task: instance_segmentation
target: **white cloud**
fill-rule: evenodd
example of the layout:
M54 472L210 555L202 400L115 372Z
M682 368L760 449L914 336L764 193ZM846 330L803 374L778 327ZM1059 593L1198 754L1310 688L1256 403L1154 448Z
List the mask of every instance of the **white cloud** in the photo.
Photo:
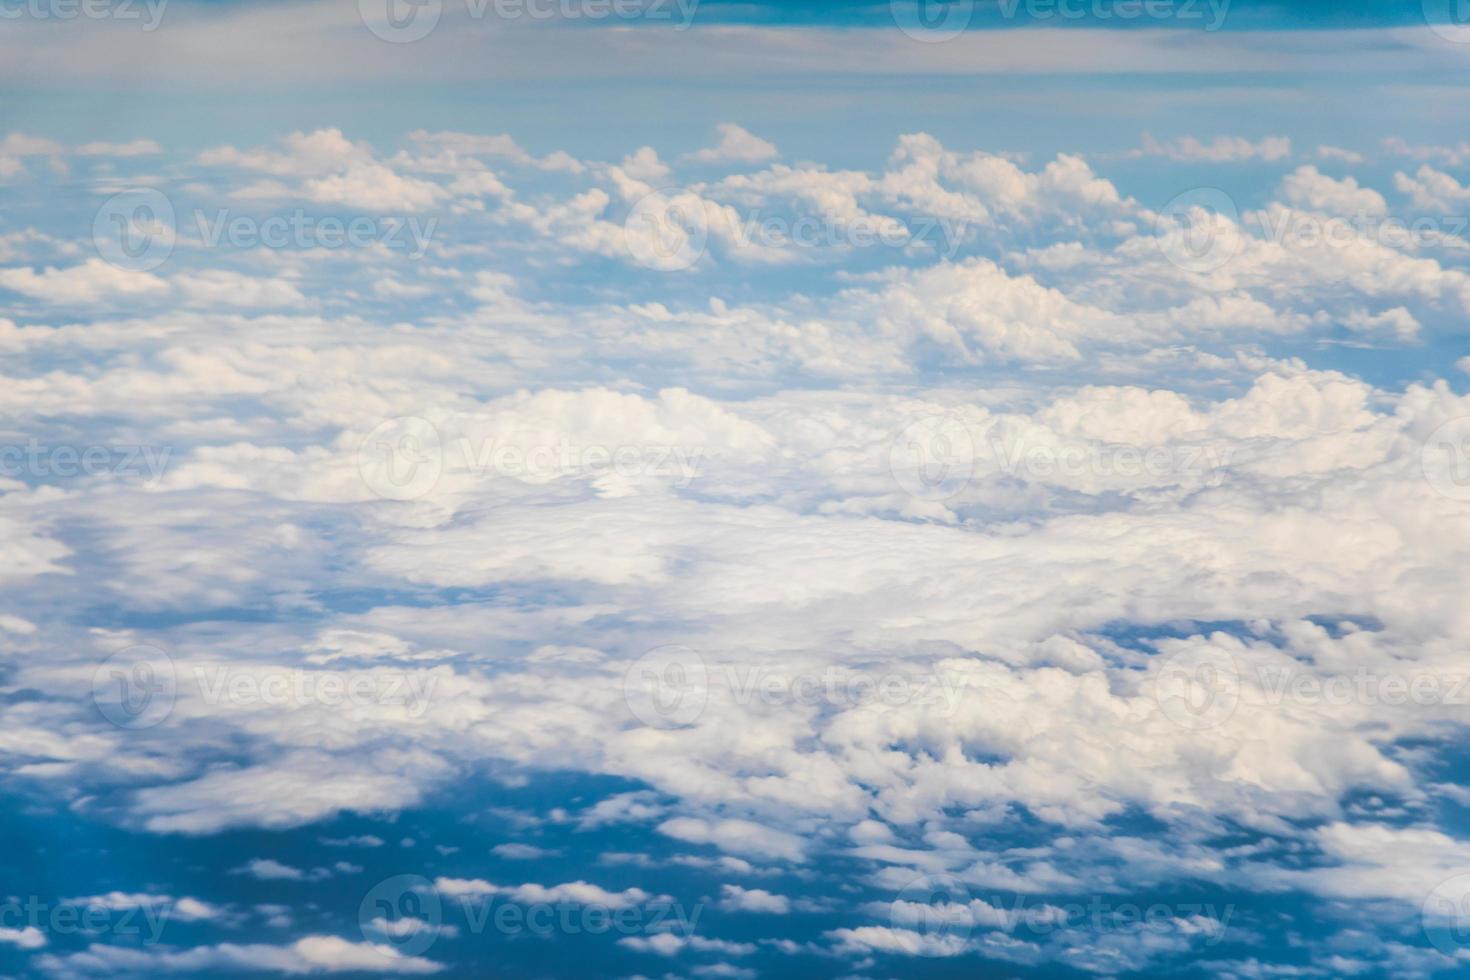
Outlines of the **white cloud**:
M24 926L18 929L7 927L0 927L0 943L5 943L13 945L21 949L30 950L46 947L48 941L44 933L35 926Z
M1298 208L1346 216L1360 215L1381 216L1388 210L1384 197L1371 189L1360 187L1357 181L1349 176L1338 181L1323 174L1312 165L1303 165L1284 178L1281 187L1282 199Z
M1426 164L1420 167L1413 178L1400 172L1394 175L1395 189L1408 196L1412 206L1435 213L1464 214L1466 208L1470 206L1470 186L1463 185L1450 175L1435 169Z
M1291 153L1291 140L1283 136L1268 136L1254 143L1242 137L1218 136L1207 143L1192 136L1184 136L1162 143L1145 133L1141 148L1131 152L1131 156L1159 156L1182 162L1230 163L1256 159L1271 162L1288 158Z
M688 155L688 159L703 163L742 163L751 164L767 161L779 155L774 144L755 135L737 124L727 122L718 124L715 128L719 138L715 145Z
M723 884L721 888L720 907L725 910L784 915L791 911L791 902L789 898L760 889L748 889L732 884Z
M757 950L755 944L734 942L691 935L680 935L670 932L662 932L647 936L629 936L618 940L618 945L637 951L672 957L687 951L702 953L717 953L729 956L749 955Z
M246 874L259 880L303 880L306 876L306 872L271 859L256 858L235 869L233 873Z
M132 297L156 296L168 291L167 283L151 273L117 267L97 258L91 258L78 265L64 268L48 267L38 272L28 268L0 269L0 287L46 302L59 305L85 305Z
M536 860L561 853L557 851L518 842L509 842L496 845L491 848L491 853L503 858L515 860Z
M629 908L651 902L667 902L669 897L655 895L636 887L613 892L584 881L575 881L552 886L529 883L511 886L496 885L481 879L462 879L439 877L432 884L439 893L449 898L480 898L495 895L503 896L512 901L527 904L548 904L565 903L596 906L610 909Z
M688 817L676 817L659 824L657 830L668 836L691 843L710 844L722 850L749 857L797 862L805 860L804 842L798 837L789 833L741 819L706 820Z
M283 278L259 278L229 271L215 269L193 274L179 274L171 279L172 284L179 289L189 304L209 308L229 307L248 308L274 308L294 306L304 303L306 299L291 282Z
M440 972L443 965L422 957L408 956L387 945L348 941L332 935L305 936L286 946L227 943L189 948L155 947L140 949L118 946L93 945L81 952L46 956L36 961L47 972L66 975L146 976L164 973L197 973L218 970L246 970L293 975L345 972L422 975Z

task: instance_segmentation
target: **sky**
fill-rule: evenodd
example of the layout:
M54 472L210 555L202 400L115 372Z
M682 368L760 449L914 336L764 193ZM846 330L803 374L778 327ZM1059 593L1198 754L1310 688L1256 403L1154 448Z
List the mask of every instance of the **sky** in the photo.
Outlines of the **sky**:
M0 978L339 976L701 978L1450 978L1470 975L1470 343L1470 8L1459 1L1027 0L774 3L709 0L0 0L0 828Z

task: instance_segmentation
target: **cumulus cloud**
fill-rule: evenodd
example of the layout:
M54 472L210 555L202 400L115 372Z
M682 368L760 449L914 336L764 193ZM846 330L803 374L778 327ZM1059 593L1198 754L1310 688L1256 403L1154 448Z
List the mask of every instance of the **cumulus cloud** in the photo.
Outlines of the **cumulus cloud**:
M0 269L0 287L45 302L58 305L85 305L120 299L155 296L168 290L167 282L148 272L120 268L98 258L90 258L78 265L64 268L48 267L38 271L28 268Z
M1463 671L1467 539L1460 425L1470 401L1441 365L1395 385L1354 376L1324 347L1442 340L1464 318L1470 281L1443 243L1399 244L1376 235L1385 188L1232 143L1166 149L1207 165L1248 158L1279 165L1261 208L1233 215L1197 209L1175 230L1077 153L1034 165L913 133L872 171L760 163L687 188L655 190L667 164L630 143L604 164L533 155L505 137L423 132L392 156L328 129L254 148L214 147L194 162L219 188L347 207L461 205L462 235L414 264L385 248L229 253L180 248L167 274L133 273L61 251L59 229L37 230L0 276L25 312L0 323L9 436L0 443L0 576L13 603L0 620L10 650L0 740L12 778L136 834L206 836L246 827L306 835L358 863L230 856L223 869L282 884L359 871L390 841L416 840L443 898L632 908L665 899L654 873L698 874L720 909L775 928L818 909L835 917L818 951L847 958L963 955L1116 973L1193 960L1218 930L1185 914L1147 940L1067 927L1028 937L995 891L1049 905L1055 895L1204 886L1409 910L1467 858L1438 805L1451 795L1439 764L1464 729L1461 705L1312 696L1363 675L1447 683ZM289 943L49 950L56 974L436 972L439 961L320 933ZM387 821L478 778L520 788L548 771L598 777L595 787L468 843ZM92 700L99 663L140 643L166 649L175 682L165 715L149 728L112 725ZM626 212L650 193L708 219L707 251L687 270L648 269L627 245ZM201 924L297 928L313 911L178 898L182 884L92 887L99 905L171 906ZM949 909L975 929L967 939L923 930L925 902L844 904L812 895L897 894L920 875L946 875L976 894ZM773 243L750 233L752 211L895 232L884 245ZM767 946L673 931L622 937L627 952L713 965ZM501 883L470 860L575 860L585 846L604 859L561 884ZM1232 252L1218 268L1193 269L1168 250L1189 231L1217 233ZM1228 683L1229 710L1212 716L1179 677L1203 662ZM1360 212L1374 220L1339 244L1274 231ZM1453 206L1458 189L1423 171L1393 191ZM952 255L925 248L919 228L941 218L966 226ZM75 610L126 610L104 628ZM813 952L782 935L771 951Z
M715 145L688 155L688 159L703 163L741 163L750 164L763 162L774 158L779 154L774 144L755 135L737 124L727 122L716 125L718 140Z

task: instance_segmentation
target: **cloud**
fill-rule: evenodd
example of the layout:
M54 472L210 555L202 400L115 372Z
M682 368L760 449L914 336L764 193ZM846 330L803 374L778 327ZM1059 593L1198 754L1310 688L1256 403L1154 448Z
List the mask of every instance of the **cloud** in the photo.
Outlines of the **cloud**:
M491 848L491 853L503 858L514 860L536 860L559 854L559 851L539 847L532 845L516 842L510 842L497 845Z
M323 129L310 132L295 132L281 140L281 149L264 148L241 150L227 144L200 152L197 162L210 167L228 167L298 180L294 185L275 180L258 181L233 191L231 196L242 201L299 198L326 205L338 205L357 210L380 213L425 210L448 198L451 192L436 183L402 174L377 159L370 144L349 141L339 129Z
M0 943L5 943L15 946L20 949L31 950L45 947L48 943L47 937L41 930L34 926L24 926L18 929L7 927L0 927Z
M667 931L649 936L629 936L618 940L618 945L640 952L651 953L670 958L685 952L714 953L730 956L748 955L755 952L757 947L753 944L727 941L691 935L683 936Z
M763 162L779 156L774 144L755 135L737 124L728 122L717 124L716 129L719 139L715 145L687 155L686 159L702 163L741 163L750 164Z
M148 139L137 139L124 142L113 142L97 141L85 143L76 147L72 152L79 156L97 156L130 157L156 155L164 152L162 147L155 141Z
M189 948L154 947L142 950L118 946L92 945L82 952L39 957L36 964L47 973L74 976L102 975L111 976L155 975L161 973L192 973L217 970L245 970L292 975L345 972L422 975L441 972L443 965L421 957L404 955L390 946L363 942L356 943L329 935L307 936L285 946L229 943Z
M1434 169L1426 164L1420 167L1412 178L1402 173L1396 173L1394 178L1395 190L1408 196L1413 207L1426 210L1433 213L1463 214L1466 207L1470 205L1470 186L1463 185L1450 175Z
M87 305L132 297L156 296L167 292L168 286L165 281L147 272L120 268L97 258L91 258L78 265L64 268L48 267L38 272L28 268L0 269L0 287L45 302L58 305Z
M1362 154L1352 150L1330 145L1320 145L1317 149L1318 157L1325 160L1333 160L1350 164L1362 163L1366 159Z
M804 845L801 839L789 833L741 819L706 820L688 817L676 817L659 824L657 830L667 836L692 843L711 844L722 850L741 855L765 859L798 862L805 860Z
M245 874L260 880L302 880L306 878L306 872L271 859L255 858L235 870L231 873Z
M432 133L385 154L328 129L252 148L217 148L188 166L210 194L271 180L300 200L314 181L387 170L433 186L436 207L478 197L440 249L414 263L384 250L179 251L180 268L131 295L75 254L58 220L15 242L23 311L0 323L10 435L0 441L0 575L22 620L7 623L8 683L0 747L31 791L143 836L295 829L331 848L420 840L444 897L631 907L659 901L654 874L702 872L723 909L771 918L822 910L827 956L954 955L1109 972L1164 971L1198 956L1211 928L1184 915L1146 939L1069 928L1027 937L992 892L1026 896L1043 910L1055 896L1203 888L1281 894L1365 920L1383 902L1407 915L1466 855L1436 807L1463 707L1291 693L1398 674L1445 685L1464 672L1466 536L1455 430L1470 401L1432 358L1464 316L1470 280L1441 244L1394 244L1367 230L1336 246L1271 233L1275 225L1383 209L1384 187L1288 163L1259 210L1198 220L1236 250L1220 268L1198 273L1171 261L1152 212L1074 152L1034 165L912 132L873 170L765 163L665 193L711 219L710 247L699 265L673 276L632 261L621 223L663 162L656 152L560 169L498 137ZM519 812L522 833L487 830L479 853L524 860L601 856L608 883L503 884L454 865L473 845L390 821L486 771L512 795L550 770L597 777L596 788ZM147 975L214 970L432 972L439 963L319 935L297 943L51 952L53 973ZM176 683L166 717L152 728L119 729L93 703L98 664L135 643L167 648ZM802 895L897 894L919 875L948 875L977 894L953 906L977 931L962 942L921 930L923 903L843 905ZM902 233L883 246L770 244L748 233L751 213L800 216L837 230L880 220ZM1237 696L1224 716L1196 726L1169 696L1179 665L1224 664ZM627 952L718 961L757 943L665 933L628 937ZM185 897L198 921L292 929L317 910L230 907ZM1417 374L1391 383L1347 373L1341 345L1373 343ZM294 882L358 868L328 859L319 872L237 853L217 869ZM692 716L665 725L639 683L695 677ZM432 697L325 703L294 691L391 683ZM224 670L250 688L273 678L292 698L221 697L200 681ZM924 247L916 229L943 216L967 227L952 255ZM163 902L174 888L108 880L98 902ZM106 450L103 472L60 474L62 448ZM650 649L697 653L675 673L640 670ZM93 296L86 311L40 301ZM93 623L75 610L125 610Z
M203 307L274 308L301 305L306 299L291 282L283 278L259 278L223 270L207 270L196 274L182 274L171 278L171 283L181 291L188 304Z
M746 889L740 886L731 884L722 884L721 889L720 907L725 910L786 915L791 911L791 900L785 896L773 894L761 889Z
M167 918L183 922L216 921L228 918L229 912L224 907L187 896L176 898L166 894L142 893L127 893L114 891L104 894L64 899L63 904L86 908L93 907L111 910L144 909L161 910Z
M1243 137L1219 136L1207 143L1191 136L1184 136L1162 143L1145 133L1142 146L1128 155L1135 157L1163 157L1179 162L1230 163L1257 159L1268 162L1278 161L1289 157L1292 151L1290 138L1283 136L1270 136L1253 143Z
M575 881L552 886L529 883L511 886L496 885L481 879L461 879L441 877L434 880L434 888L442 895L452 898L479 898L500 895L512 901L525 904L551 904L564 903L595 906L612 909L628 908L653 902L667 902L669 897L655 895L636 887L614 892L583 881Z
M1368 188L1360 187L1357 181L1350 177L1338 180L1325 176L1312 165L1302 165L1282 180L1281 198L1296 207L1333 214L1349 216L1358 215L1380 216L1386 213L1387 205L1382 195Z

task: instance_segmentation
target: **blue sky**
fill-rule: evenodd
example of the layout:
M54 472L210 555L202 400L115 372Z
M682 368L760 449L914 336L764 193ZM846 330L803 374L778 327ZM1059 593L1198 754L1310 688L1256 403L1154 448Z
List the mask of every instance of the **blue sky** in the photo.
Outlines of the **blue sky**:
M1470 972L1470 791L1466 791L1470 540L1470 113L1470 13L1443 3L1074 2L610 5L613 0L217 3L32 0L0 6L0 823L0 976L887 977L1456 977Z

